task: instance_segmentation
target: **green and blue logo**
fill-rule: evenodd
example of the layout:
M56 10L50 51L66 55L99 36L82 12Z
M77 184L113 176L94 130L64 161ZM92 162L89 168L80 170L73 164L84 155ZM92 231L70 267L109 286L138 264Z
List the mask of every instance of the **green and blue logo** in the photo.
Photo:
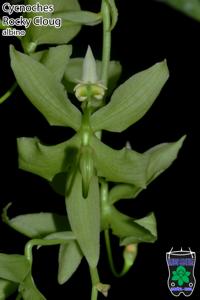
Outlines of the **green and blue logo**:
M179 296L182 294L187 297L191 295L193 292L195 287L196 281L194 274L194 270L196 261L196 253L190 250L188 251L183 251L182 249L179 251L173 251L173 247L170 251L166 253L166 260L169 272L168 281L167 280L168 286L168 287L173 296Z

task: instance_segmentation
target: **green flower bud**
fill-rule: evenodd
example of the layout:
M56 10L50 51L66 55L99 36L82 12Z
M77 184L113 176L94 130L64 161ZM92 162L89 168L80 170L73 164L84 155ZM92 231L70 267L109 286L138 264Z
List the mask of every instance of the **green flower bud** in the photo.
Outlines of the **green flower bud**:
M82 177L82 193L84 198L87 198L89 190L90 183L92 178L94 174L94 168L93 155L92 150L90 146L83 146L81 150L81 153L79 162L79 166Z
M130 269L134 262L136 258L138 250L138 245L136 244L130 244L126 246L123 253L124 261L124 267L126 270L126 272Z

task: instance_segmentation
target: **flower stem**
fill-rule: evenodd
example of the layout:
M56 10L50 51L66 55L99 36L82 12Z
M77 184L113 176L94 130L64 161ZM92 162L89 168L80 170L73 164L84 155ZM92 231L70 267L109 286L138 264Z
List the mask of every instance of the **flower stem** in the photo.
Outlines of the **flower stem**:
M110 59L111 45L111 29L110 10L109 5L106 0L102 0L101 13L102 13L103 25L103 44L102 63L102 69L101 80L105 86L107 86L108 76L108 72Z
M98 292L95 286L92 287L91 300L97 300L98 296Z
M0 105L2 103L12 95L15 90L17 86L17 82L15 82L11 87L4 95L0 97Z
M108 72L110 59L111 45L111 32L110 27L111 29L110 15L110 11L109 6L106 0L102 0L101 13L102 13L103 25L103 41L102 62L101 80L104 85L107 86L108 78ZM92 283L92 285L91 300L97 300L98 296L98 290L96 286L100 283L100 281L98 273L97 268L91 268L90 266L90 272ZM101 138L101 132L98 132L98 136L100 140Z
M96 287L96 286L100 281L97 268L91 268L90 266L90 273L92 284L91 300L97 300L98 296L98 291Z
M119 277L120 277L118 273L115 268L112 254L111 245L110 240L109 229L105 229L104 231L104 235L106 244L106 248L108 257L108 261L109 261L110 268L114 276Z
M124 261L124 265L121 272L117 272L114 264L112 253L111 244L110 240L109 229L105 229L104 231L104 235L105 239L106 247L108 258L109 263L111 271L115 277L120 277L124 276L127 272L129 268L128 269L126 265Z
M101 10L103 26L103 41L102 58L102 62L101 79L102 83L107 87L108 81L108 74L110 58L111 46L111 27L110 12L109 5L106 0L102 0ZM100 132L96 132L95 134L100 141L102 137L102 131L98 131ZM103 100L101 105L105 105L105 100Z

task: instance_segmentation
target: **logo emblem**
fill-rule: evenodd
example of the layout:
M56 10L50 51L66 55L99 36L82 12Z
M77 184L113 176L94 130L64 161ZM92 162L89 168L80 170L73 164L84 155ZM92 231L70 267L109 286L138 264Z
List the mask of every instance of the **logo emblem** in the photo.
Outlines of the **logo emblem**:
M177 297L182 293L187 297L189 297L193 292L195 287L196 281L194 274L194 270L196 261L196 253L190 250L190 249L185 251L181 249L182 250L177 251L173 251L173 247L170 251L166 253L166 260L169 272L168 281L167 280L169 290L172 294L172 295Z

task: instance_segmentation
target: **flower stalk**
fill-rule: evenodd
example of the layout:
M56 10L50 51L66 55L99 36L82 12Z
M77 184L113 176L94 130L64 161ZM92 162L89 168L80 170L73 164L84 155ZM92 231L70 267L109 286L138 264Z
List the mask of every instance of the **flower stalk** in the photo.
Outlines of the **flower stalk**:
M106 0L102 0L102 5L101 10L103 22L103 43L102 62L102 67L101 80L104 85L107 86L108 78L108 72L110 59L111 47L111 21L110 10L108 2Z

